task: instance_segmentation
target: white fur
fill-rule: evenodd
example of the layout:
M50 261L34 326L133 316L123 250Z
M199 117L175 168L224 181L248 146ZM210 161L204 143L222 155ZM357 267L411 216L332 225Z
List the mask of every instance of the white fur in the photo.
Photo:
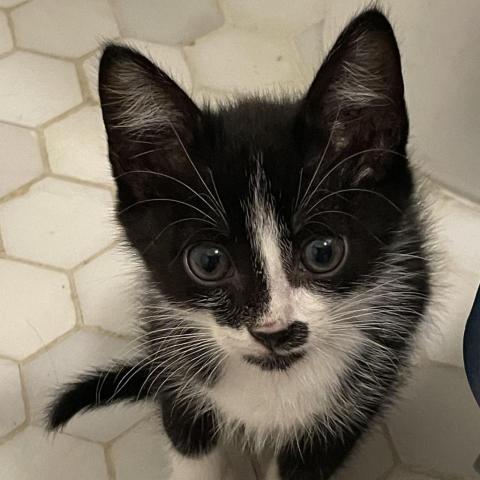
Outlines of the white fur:
M292 314L289 299L291 289L283 265L279 231L279 227L275 219L272 206L268 200L264 176L257 172L256 183L254 187L253 200L247 213L248 225L254 248L262 266L267 278L267 286L270 296L270 301L266 315L259 320L259 330L266 331L276 331L287 327L292 321Z

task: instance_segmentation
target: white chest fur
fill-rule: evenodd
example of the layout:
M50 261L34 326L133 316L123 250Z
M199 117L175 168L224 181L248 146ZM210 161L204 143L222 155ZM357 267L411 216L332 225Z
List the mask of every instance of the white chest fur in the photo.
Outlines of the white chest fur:
M334 413L334 406L338 399L336 395L346 359L338 358L327 363L324 354L313 353L298 362L285 371L263 371L259 367L249 364L237 357L231 357L226 363L223 376L213 389L207 391L207 395L221 413L224 423L222 431L226 436L235 434L240 427L255 449L261 450L266 446L277 449L293 438L303 429L311 430L319 418L327 422Z

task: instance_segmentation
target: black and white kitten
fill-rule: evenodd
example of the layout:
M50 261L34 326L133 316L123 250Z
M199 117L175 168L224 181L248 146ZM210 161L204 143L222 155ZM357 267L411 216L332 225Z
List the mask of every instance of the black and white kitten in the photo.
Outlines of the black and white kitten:
M199 108L173 80L139 53L121 46L107 45L101 61L99 87L111 163L118 188L118 217L130 245L140 256L145 273L142 357L131 363L93 372L68 385L49 410L49 426L55 430L77 413L119 401L154 400L158 404L163 424L174 450L174 480L218 480L224 477L224 461L220 447L227 444L257 455L266 449L275 452L265 478L287 480L328 479L337 470L377 414L389 403L399 384L427 306L430 286L424 232L406 152L408 125L399 52L391 26L380 11L373 9L363 12L347 26L325 60L306 95L299 99L250 97L214 108Z

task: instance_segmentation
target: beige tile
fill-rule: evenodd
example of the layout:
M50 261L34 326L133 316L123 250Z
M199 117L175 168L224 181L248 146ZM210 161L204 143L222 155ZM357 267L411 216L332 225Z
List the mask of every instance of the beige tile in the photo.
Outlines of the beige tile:
M69 283L67 277L63 274L8 260L0 260L0 316L2 320L0 324L0 353L16 359L22 359L33 353L73 327L75 322L75 311L71 300Z
M153 42L172 45L189 43L211 31L220 27L223 23L223 17L215 0L197 0L193 2L189 0L177 0L173 2L169 0L112 0L113 6L118 19L122 36L136 38Z
M0 54L6 53L13 48L13 42L12 37L8 23L5 13L0 12Z
M130 480L134 478L137 480L142 480L165 479L169 477L171 471L170 462L168 456L168 441L161 431L159 422L157 418L153 417L150 420L143 422L114 443L111 450L111 457L115 466L116 476L117 480Z
M223 5L229 19L235 25L249 28L256 27L261 30L267 27L280 30L284 33L289 30L293 30L301 28L316 22L323 18L325 11L325 1L313 0L304 0L293 2L290 0L224 0Z
M82 99L74 64L25 52L17 52L0 60L0 95L2 99L0 106L0 119L26 126L36 126L58 115L80 103Z
M84 480L88 479L107 480L108 476L102 447L96 444L72 438L66 435L58 434L54 437L47 437L43 429L31 426L0 447L0 460L2 479L29 480Z
M128 253L118 246L95 259L77 271L75 275L75 281L78 294L84 323L88 325L96 325L108 330L122 334L132 334L137 326L136 318L137 312L134 287L137 266L136 262L132 262Z
M436 480L432 477L426 475L413 473L409 471L402 469L395 469L395 471L390 474L387 478L387 480Z
M326 53L323 43L323 38L324 20L311 25L306 29L296 35L294 39L295 45L299 55L301 67L308 81L312 81L319 68Z
M339 474L335 475L335 480L348 480L359 479L378 480L382 479L386 472L392 468L394 464L394 458L388 442L380 430L377 428L367 435L358 446Z
M114 17L107 0L41 0L33 0L13 11L12 15L18 46L29 48L40 52L71 57L80 57L97 48L100 42L108 39L117 37L119 33Z
M457 200L451 197L444 197L438 196L435 200L433 211L433 215L438 233L439 246L443 255L445 255L448 263L456 271L464 271L479 275L480 269L480 250L477 245L480 245L480 206Z
M45 136L49 163L53 172L55 173L106 184L113 184L108 157L106 136L100 109L94 106L88 106L49 126L45 131Z
M115 358L123 357L133 346L124 340L90 332L80 331L72 335L28 363L24 368L24 376L26 389L29 400L33 424L42 425L46 408L55 393L63 383L74 380L78 374L91 370L95 367L105 367L110 365ZM144 404L139 403L135 405L116 405L111 407L77 416L63 429L67 433L96 441L107 442L116 437L146 416L148 411Z
M0 197L12 192L23 185L41 174L43 170L42 161L39 148L37 135L33 132L23 128L0 123Z
M25 407L22 395L21 384L18 365L11 361L0 359L0 377L2 380L0 384L0 437L6 435L24 422L25 418Z
M471 309L480 280L479 275L459 270L454 270L454 266L446 266L440 274L437 281L438 299L432 305L430 309L432 320L432 325L427 336L425 344L426 350L430 358L437 361L463 367L463 338L466 322Z
M416 371L413 380L403 395L404 399L390 416L388 423L398 453L405 464L457 476L476 477L472 466L479 453L480 437L480 410L471 393L463 370L451 367L427 366Z
M4 8L8 8L13 7L22 3L24 3L28 0L0 0L0 7Z
M0 206L0 220L4 245L7 253L24 258L61 267L70 268L80 263L113 241L113 229L111 225L112 199L110 192L104 189L89 187L59 180L47 178L32 186L29 192Z
M197 42L195 46L186 48L187 57L196 82L201 86L224 91L236 91L240 92L261 91L269 87L277 86L283 84L288 85L302 82L301 78L296 66L290 57L291 51L282 37L273 37L258 33L254 33L247 31L227 28L213 33Z

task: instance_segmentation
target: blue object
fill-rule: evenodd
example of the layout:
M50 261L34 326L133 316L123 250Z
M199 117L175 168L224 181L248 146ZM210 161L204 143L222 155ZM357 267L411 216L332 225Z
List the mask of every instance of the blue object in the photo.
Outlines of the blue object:
M466 373L472 392L480 407L480 287L479 287L472 309L468 318L465 330L463 346L464 362ZM480 474L480 455L474 465L475 470Z
M479 287L472 309L468 318L465 330L463 347L465 368L468 380L473 394L480 407L480 287Z

